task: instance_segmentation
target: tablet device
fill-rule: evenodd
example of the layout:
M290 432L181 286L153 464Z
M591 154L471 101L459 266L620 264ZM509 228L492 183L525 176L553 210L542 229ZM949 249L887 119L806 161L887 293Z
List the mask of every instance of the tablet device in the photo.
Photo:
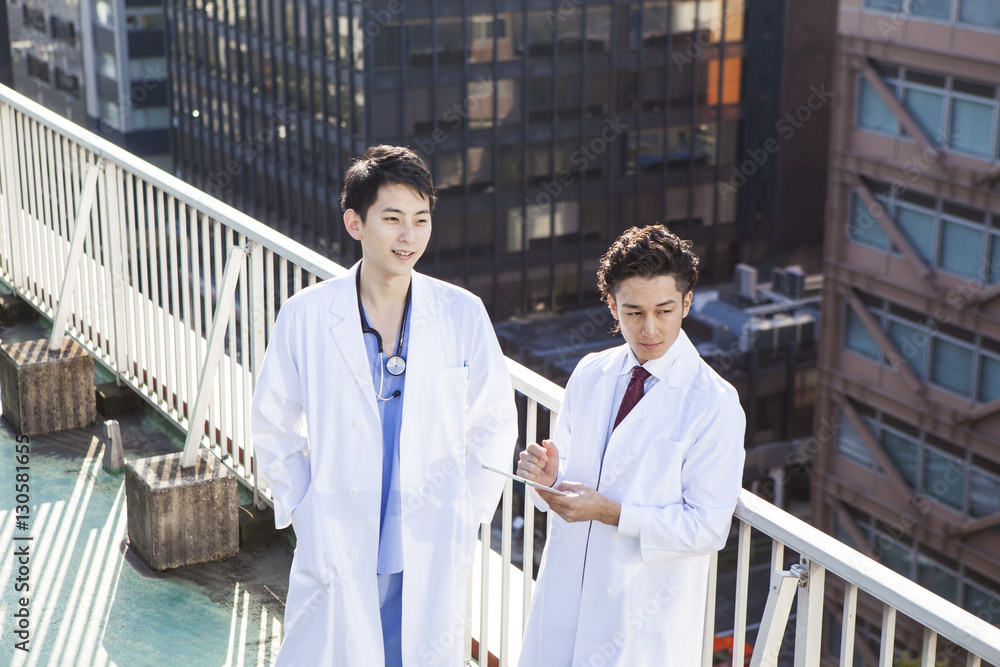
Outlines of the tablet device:
M540 490L556 495L565 496L570 495L568 492L557 490L539 483L529 480L514 474L491 467L485 464L481 464L483 468L492 472L496 473Z

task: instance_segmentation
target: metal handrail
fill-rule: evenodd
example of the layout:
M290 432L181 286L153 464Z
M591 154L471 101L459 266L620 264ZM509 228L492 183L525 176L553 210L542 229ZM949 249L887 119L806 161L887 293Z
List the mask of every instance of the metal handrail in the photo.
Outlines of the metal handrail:
M267 491L258 486L248 434L248 407L266 335L283 300L311 282L342 274L346 269L259 222L52 113L8 88L0 87L0 275L16 292L49 317L69 308L73 336L152 405L183 429L208 410L206 435L192 438L222 459L266 503ZM758 530L773 538L771 576L784 597L764 610L768 637L781 636L789 606L790 584L797 586L799 599L795 666L819 666L826 571L846 581L842 664L850 666L853 649L853 613L859 589L885 604L882 656L891 655L894 621L897 610L923 626L930 653L939 634L969 651L968 665L979 665L983 659L1000 665L1000 630L744 490L735 513L739 528L734 664L742 664L746 627L751 531ZM534 507L526 496L521 569L512 564L513 489L508 480L502 502L503 527L499 552L493 551L490 524L483 524L474 595L466 620L467 648L473 633L503 666L512 664L531 598L534 555ZM514 389L526 400L524 442L538 441L538 411L549 410L553 419L563 405L564 389L510 359L506 360ZM93 211L82 205L82 224L94 224L93 232L79 236L86 249L75 251L80 280L65 280L75 205L80 203L86 166L104 160ZM232 266L229 294L214 293L214 286L221 286L223 253L236 246L247 250L232 255L240 263L239 281ZM712 567L705 636L714 634L715 571ZM778 649L769 644L754 651L753 664L774 664ZM781 566L785 547L800 553L802 566L786 573ZM230 330L227 351L209 330ZM61 284L78 284L77 290L60 298ZM711 666L710 642L702 663ZM218 362L218 372L205 373Z

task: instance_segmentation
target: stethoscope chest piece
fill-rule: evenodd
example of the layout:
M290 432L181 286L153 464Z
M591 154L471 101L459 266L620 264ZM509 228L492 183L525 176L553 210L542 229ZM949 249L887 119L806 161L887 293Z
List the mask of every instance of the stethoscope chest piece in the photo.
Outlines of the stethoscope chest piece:
M386 371L393 376L399 376L403 374L406 368L406 362L401 356L395 355L388 358L385 365Z

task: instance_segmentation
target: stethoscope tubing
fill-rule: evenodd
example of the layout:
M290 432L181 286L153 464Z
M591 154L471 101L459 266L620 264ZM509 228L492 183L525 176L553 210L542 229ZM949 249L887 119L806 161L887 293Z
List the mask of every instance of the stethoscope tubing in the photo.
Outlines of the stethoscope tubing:
M401 357L403 338L412 296L412 279L406 295L395 354L387 358L384 365L384 370L394 377L404 374L406 367L406 361ZM376 338L379 354L383 355L383 343L380 333L370 326L363 309L360 293L360 265L356 274L356 288L358 308L362 327L362 334L373 334Z

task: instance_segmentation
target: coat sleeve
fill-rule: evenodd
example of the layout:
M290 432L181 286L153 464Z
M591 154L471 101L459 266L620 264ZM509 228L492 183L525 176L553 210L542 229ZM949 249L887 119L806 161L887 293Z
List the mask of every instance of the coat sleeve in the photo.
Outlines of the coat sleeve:
M517 415L512 387L505 360L485 308L478 301L478 311L475 316L471 346L473 357L469 359L469 377L466 402L466 460L465 479L483 521L491 521L504 486L504 478L481 468L483 464L505 470L510 466L517 437Z
M251 434L258 470L273 495L276 527L285 528L291 523L292 512L302 500L310 482L309 448L299 369L304 360L299 358L296 331L302 328L293 326L294 315L287 306L279 314L266 351L253 396L251 416Z
M643 562L668 560L716 551L724 546L728 536L735 507L742 485L744 450L745 417L735 390L729 386L719 393L708 408L705 428L691 445L681 467L682 503L659 507L622 504L618 533L623 536L638 537Z

